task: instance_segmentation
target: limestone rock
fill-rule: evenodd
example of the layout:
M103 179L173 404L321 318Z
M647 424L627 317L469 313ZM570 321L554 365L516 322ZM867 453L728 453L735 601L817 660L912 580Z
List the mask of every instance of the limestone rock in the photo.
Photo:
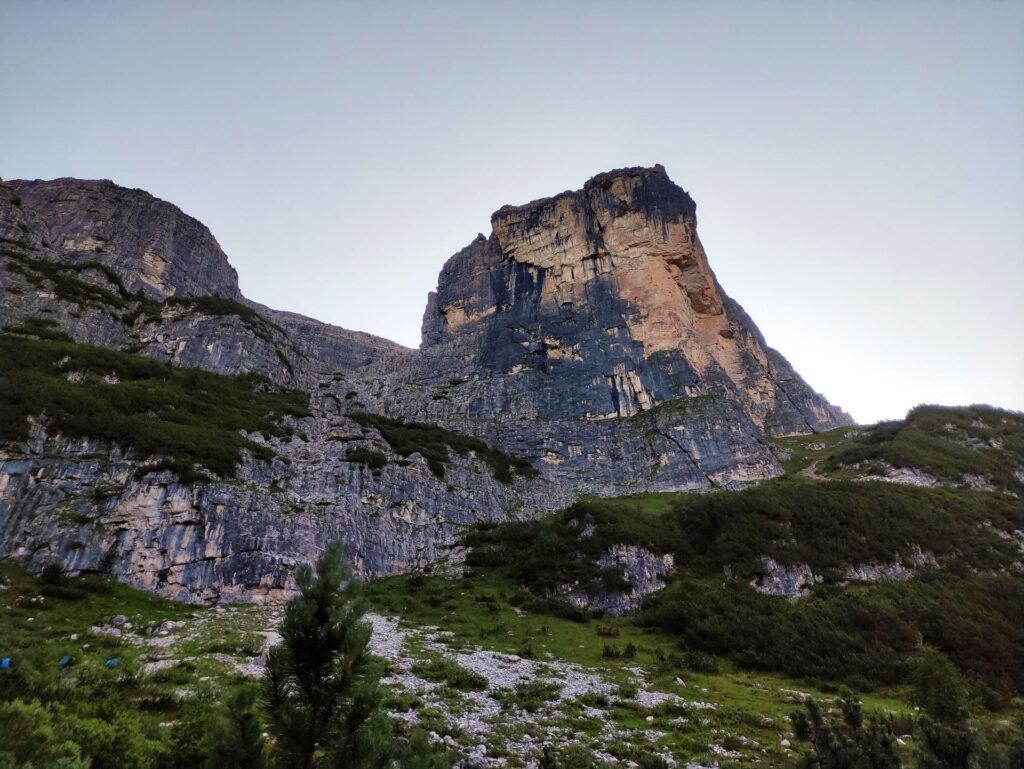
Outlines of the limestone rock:
M312 415L299 423L295 439L274 441L275 461L244 458L236 479L184 486L170 473L138 475L147 460L122 447L48 434L44 416L30 442L0 447L0 556L15 555L36 568L55 560L70 570L106 571L126 581L186 600L279 600L292 590L294 565L313 560L328 540L341 538L359 572L368 576L406 571L443 557L466 523L540 514L568 504L579 495L738 488L782 473L766 437L830 429L850 420L804 383L780 354L768 347L751 319L719 286L697 234L695 202L658 167L619 170L596 176L577 191L495 212L489 237L479 236L445 264L424 313L422 347L418 350L250 302L240 294L235 272L207 227L169 203L104 181L65 180L0 182L0 330L45 317L74 339L229 375L253 372L310 394ZM360 431L354 411L432 423L473 436L532 463L539 476L500 484L479 457L456 457L444 480L434 477L419 454L399 458L372 428L362 436L392 460L379 474L345 460L345 441ZM55 273L73 278L58 286Z

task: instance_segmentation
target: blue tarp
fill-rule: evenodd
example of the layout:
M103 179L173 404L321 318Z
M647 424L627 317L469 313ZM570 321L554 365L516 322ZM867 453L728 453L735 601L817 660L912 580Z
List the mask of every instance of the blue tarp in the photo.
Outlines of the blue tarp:
M104 663L106 667L111 668L116 666L119 664L119 660L116 658L110 658L112 659L107 659Z
M0 660L0 669L8 669L11 667L12 661L10 657L5 657Z
M69 667L73 662L73 658L65 654L59 661L59 667L63 669Z

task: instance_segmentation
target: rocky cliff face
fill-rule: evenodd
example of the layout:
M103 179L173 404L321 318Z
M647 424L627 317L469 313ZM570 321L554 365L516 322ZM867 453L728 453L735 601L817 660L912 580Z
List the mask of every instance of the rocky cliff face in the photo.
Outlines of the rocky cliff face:
M184 485L169 472L136 477L140 458L128 447L70 440L47 431L43 413L32 441L5 445L0 454L0 555L16 555L37 566L55 559L74 569L97 569L184 599L273 599L289 591L294 563L310 560L328 539L342 537L359 569L369 575L407 570L439 558L465 523L543 512L564 505L580 493L616 494L655 490L733 488L780 474L765 437L829 429L849 419L806 385L716 282L696 232L695 203L657 167L599 174L577 191L494 213L490 237L481 236L448 261L427 304L420 351L255 304L241 297L234 271L207 228L173 206L138 190L68 179L0 184L0 324L10 332L52 323L77 340L229 375L252 372L310 393L312 416L295 421L296 438L272 441L277 460L245 458L236 478ZM440 425L532 462L539 476L500 483L477 452L457 457L441 480L419 453L406 454L357 411ZM346 441L362 441L389 461L378 473L348 459Z
M480 237L444 265L437 293L431 296L424 318L423 339L427 354L461 354L467 372L480 370L510 376L538 374L559 387L529 387L525 394L536 407L538 418L602 420L630 417L668 401L706 396L730 399L757 428L773 435L808 432L833 427L843 416L807 387L781 355L769 348L747 315L719 287L696 232L696 205L687 193L671 182L662 167L624 169L594 177L580 190L494 213L490 238Z

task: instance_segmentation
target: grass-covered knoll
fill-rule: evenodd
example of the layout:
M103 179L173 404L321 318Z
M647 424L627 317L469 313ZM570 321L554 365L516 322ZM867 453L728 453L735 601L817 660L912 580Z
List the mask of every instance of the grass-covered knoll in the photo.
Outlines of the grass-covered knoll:
M882 463L897 467L916 468L936 478L962 484L965 475L981 476L1001 488L1024 494L1024 481L1018 474L1024 467L1024 415L987 406L947 407L926 405L912 409L904 420L884 422L867 429L849 445L829 455L824 462L825 469L836 469L856 465L864 468L866 472L881 472Z
M785 565L807 564L823 576L842 579L847 567L867 563L887 563L910 556L918 547L960 567L987 571L1014 570L1020 562L1020 553L1010 532L1024 525L1024 502L1002 495L947 489L930 489L848 481L814 482L789 480L766 483L740 492L649 495L611 499L586 499L546 519L481 526L466 534L470 563L477 565L510 565L526 586L543 592L570 580L606 579L593 562L615 543L636 544L656 552L673 552L678 567L707 577L728 571L745 579L759 575L765 555Z
M1012 532L1024 524L1024 503L1003 495L947 489L917 489L879 483L782 480L738 492L666 495L583 501L547 519L483 527L467 533L468 565L501 572L528 593L517 600L525 607L586 619L549 596L558 585L575 581L588 590L616 589L624 575L594 563L610 544L627 543L674 554L677 572L668 587L648 599L636 620L676 635L681 649L725 655L744 667L846 681L863 686L901 681L906 661L923 640L940 648L1000 702L1024 687L1024 581L1019 572L1021 556ZM807 598L795 601L755 593L747 582L761 574L764 555L786 565L807 564L826 581ZM869 563L889 563L919 548L934 554L944 568L927 570L909 582L842 587L847 566Z
M416 452L425 458L432 473L439 478L444 478L446 466L451 462L450 450L463 457L472 451L490 466L496 479L503 483L511 483L514 474L528 478L536 476L537 472L527 459L510 455L474 437L452 431L434 424L406 421L375 414L357 412L348 415L363 427L375 428L395 452L405 458Z
M861 428L843 427L820 434L777 438L772 441L789 455L781 464L789 474L812 470L815 477L852 478L884 474L888 467L917 469L943 482L954 485L967 484L967 476L979 477L1004 490L1024 495L1024 483L1018 473L1024 469L1024 414L986 406L952 407L925 405L911 410L905 419L885 422Z
M242 430L283 438L292 432L280 421L285 414L297 417L308 415L308 397L298 392L275 389L256 376L227 377L195 369L178 368L142 356L56 339L38 339L8 334L0 335L0 440L15 441L28 438L31 418L43 418L51 432L106 441L128 448L142 457L161 455L184 471L190 467L205 469L224 477L233 476L243 448L262 458L272 458L270 449L243 436Z

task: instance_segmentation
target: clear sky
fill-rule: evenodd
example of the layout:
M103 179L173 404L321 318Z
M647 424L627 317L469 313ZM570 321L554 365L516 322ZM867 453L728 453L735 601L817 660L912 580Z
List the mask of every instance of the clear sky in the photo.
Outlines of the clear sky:
M810 384L862 421L899 416L918 402L987 402L1024 410L1024 3L558 2L485 3L199 2L65 2L0 0L0 175L4 178L103 177L168 199L209 225L239 273L242 289L251 299L416 346L425 299L445 259L488 227L492 210L580 186L589 176L610 168L659 163L698 201L699 231L719 280Z

